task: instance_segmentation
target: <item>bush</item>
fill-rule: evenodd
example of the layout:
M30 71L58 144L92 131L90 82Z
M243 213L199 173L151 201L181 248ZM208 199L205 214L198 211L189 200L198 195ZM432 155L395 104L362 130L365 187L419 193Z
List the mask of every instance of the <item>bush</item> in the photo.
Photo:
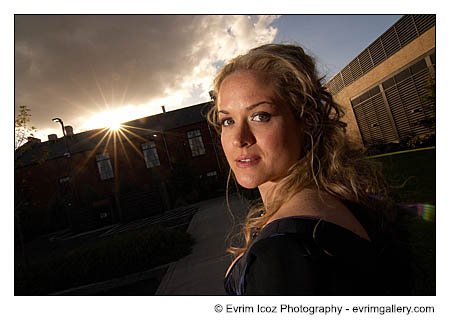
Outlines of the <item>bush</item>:
M411 149L428 147L435 146L436 144L436 139L435 134L429 134L427 135L420 135L409 138L406 142L406 146Z
M404 138L401 142L395 142L375 144L368 146L366 151L366 155L371 156L388 153L396 152L400 151L413 149L430 147L435 146L436 142L436 137L434 133L432 134L420 135L412 136Z
M195 240L188 233L157 227L152 227L118 234L86 244L63 254L42 259L30 265L28 270L19 265L15 269L15 295L41 295L114 278L149 269L178 259L190 253Z
M367 148L366 153L367 156L371 156L388 153L393 152L402 151L404 147L401 143L396 143L392 142L390 143L376 144L372 145Z

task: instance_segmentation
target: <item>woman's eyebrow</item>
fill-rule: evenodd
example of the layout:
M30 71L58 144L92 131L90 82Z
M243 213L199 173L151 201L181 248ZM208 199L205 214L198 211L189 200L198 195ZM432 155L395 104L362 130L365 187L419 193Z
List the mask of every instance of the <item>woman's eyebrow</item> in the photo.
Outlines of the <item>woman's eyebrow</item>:
M263 101L259 102L255 104L248 106L246 109L250 111L251 110L255 108L260 105L265 104L273 105L271 104L273 103L266 101Z
M273 105L272 104L272 102L266 101L262 101L251 105L246 108L246 110L250 111L251 110L255 108L260 105L265 104ZM224 110L219 110L218 113L221 114L219 113L225 114L229 114L229 112Z

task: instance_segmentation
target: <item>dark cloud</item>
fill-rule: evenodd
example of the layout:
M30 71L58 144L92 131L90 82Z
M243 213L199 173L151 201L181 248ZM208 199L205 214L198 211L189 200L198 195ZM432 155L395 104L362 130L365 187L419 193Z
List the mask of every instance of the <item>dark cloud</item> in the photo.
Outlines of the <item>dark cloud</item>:
M32 110L34 124L41 129L54 127L50 120L57 115L68 121L74 120L98 110L126 105L139 105L163 96L168 89L179 89L190 75L194 78L204 78L202 74L195 70L205 58L211 60L224 60L217 54L213 53L218 38L234 24L237 31L252 28L252 22L238 17L194 16L184 15L15 15L15 100L16 108L20 105L28 105ZM187 93L192 90L198 94L198 89L186 89ZM266 23L261 29L268 29ZM212 68L214 62L207 62ZM202 66L205 71L205 61Z

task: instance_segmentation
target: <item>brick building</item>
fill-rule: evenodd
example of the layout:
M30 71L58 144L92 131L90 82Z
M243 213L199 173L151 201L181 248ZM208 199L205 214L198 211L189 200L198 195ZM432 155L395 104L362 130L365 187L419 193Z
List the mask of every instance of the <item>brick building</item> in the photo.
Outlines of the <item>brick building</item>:
M372 43L345 67L328 81L326 85L335 99L346 111L346 121L348 125L348 132L366 146L379 143L398 142L413 136L422 135L435 132L435 108L433 96L429 93L434 84L436 63L435 56L435 15L405 15Z
M99 129L73 134L70 127L66 127L66 137L60 138L50 134L48 141L42 142L37 139L29 139L23 150L17 153L15 171L16 191L16 206L23 210L21 222L25 233L43 234L68 227L77 230L90 229L114 222L146 217L160 213L165 210L213 196L224 189L225 162L215 131L206 123L205 114L212 104L208 102L123 123L120 130Z

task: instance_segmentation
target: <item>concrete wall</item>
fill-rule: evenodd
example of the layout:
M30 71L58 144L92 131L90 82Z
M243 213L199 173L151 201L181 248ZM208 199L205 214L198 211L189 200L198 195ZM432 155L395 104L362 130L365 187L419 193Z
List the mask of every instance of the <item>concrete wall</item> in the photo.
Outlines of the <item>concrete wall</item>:
M390 75L401 69L410 62L432 50L435 46L435 27L433 27L390 57L347 87L346 87L334 96L335 101L342 106L346 113L343 121L348 124L347 131L349 135L362 144L362 140L355 116L354 115L350 100L378 83Z

